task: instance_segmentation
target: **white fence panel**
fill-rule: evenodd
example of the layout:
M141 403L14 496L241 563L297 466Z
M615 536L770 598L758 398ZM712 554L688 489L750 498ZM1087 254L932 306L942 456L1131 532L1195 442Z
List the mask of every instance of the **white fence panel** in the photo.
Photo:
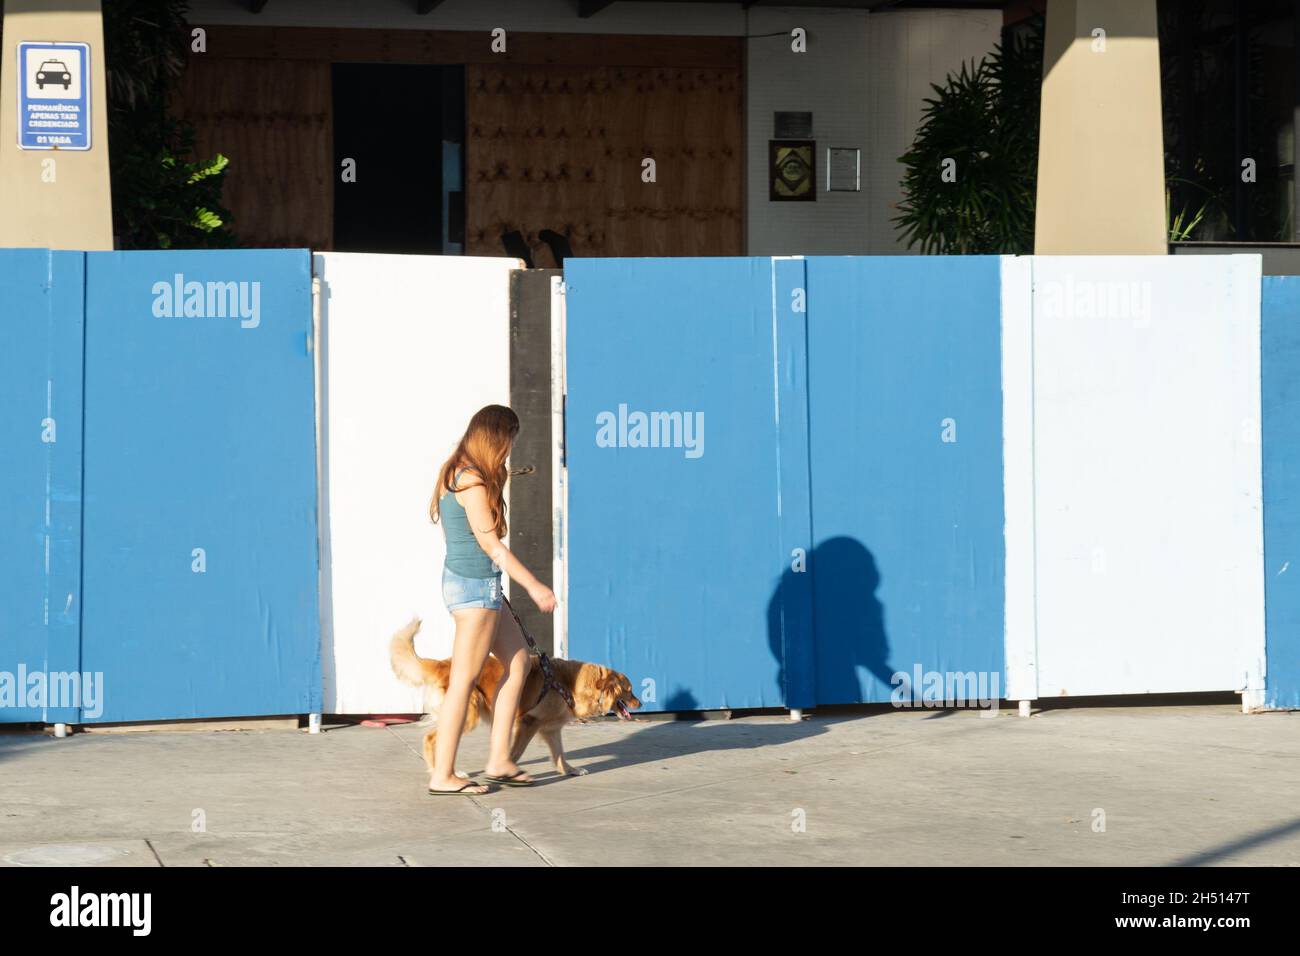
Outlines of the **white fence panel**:
M1264 642L1260 422L1260 257L1218 257L1035 257L1032 261L1034 551L1037 691L1040 697L1256 689L1261 686Z
M514 259L326 253L314 255L314 272L321 280L322 497L327 504L322 529L322 658L324 712L348 714L419 712L420 692L397 682L388 663L388 639L415 614L424 621L416 646L422 657L449 657L454 628L439 593L444 548L442 531L428 520L427 507L439 465L453 449L472 413L487 403L509 404L509 272L521 265Z

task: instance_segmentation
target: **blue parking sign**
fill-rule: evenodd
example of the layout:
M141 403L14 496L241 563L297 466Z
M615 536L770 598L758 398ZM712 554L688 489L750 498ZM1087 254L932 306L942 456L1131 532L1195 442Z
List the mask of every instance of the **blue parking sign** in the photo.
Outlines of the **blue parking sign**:
M17 46L19 89L18 146L26 150L89 150L91 146L90 71L90 49L87 43L43 42L20 42Z

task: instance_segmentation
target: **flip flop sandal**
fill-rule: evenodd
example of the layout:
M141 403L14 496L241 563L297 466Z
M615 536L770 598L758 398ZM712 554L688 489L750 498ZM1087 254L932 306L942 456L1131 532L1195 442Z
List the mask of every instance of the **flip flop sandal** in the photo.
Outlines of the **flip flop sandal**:
M428 793L434 795L452 795L475 796L485 796L488 791L481 793L465 793L468 788L476 786L482 786L475 781L471 780L455 790L439 790L428 787Z
M486 775L486 779L491 782L504 786L513 787L528 787L534 785L535 781L530 779L523 781L516 779L525 773L522 769L515 773L503 777L490 775Z

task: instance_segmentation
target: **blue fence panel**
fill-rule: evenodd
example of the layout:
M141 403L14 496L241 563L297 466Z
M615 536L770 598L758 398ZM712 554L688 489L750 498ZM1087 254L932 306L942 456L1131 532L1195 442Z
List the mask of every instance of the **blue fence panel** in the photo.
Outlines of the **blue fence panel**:
M1004 685L1004 572L1000 299L1000 263L996 257L808 258L810 452L812 485L814 624L816 632L816 694L819 704L889 701L896 672L908 675L899 690L920 698L929 674L954 674L984 676L979 696L1001 698ZM968 700L959 682L954 697Z
M82 354L84 254L41 250L0 250L0 722L75 722L81 700L79 674L81 597L80 576L82 412Z
M656 699L645 706L653 710L779 706L782 702L781 637L769 632L769 609L779 586L783 540L779 516L774 373L774 277L769 259L575 260L566 261L567 347L566 455L569 473L569 655L622 669L639 689L653 679ZM649 423L639 417L653 412L680 413L665 441L649 445Z
M937 674L945 698L1002 698L1004 678L1004 540L999 259L938 259L577 260L567 265L570 652L626 670L636 682L651 676L662 690L657 709L790 706L889 700L899 671L918 701ZM601 447L599 425L603 415L623 435L629 410L701 410L708 424L708 453L693 461L663 448Z
M1264 543L1266 642L1265 705L1278 708L1300 708L1300 277L1265 277L1263 281L1261 309L1262 460Z
M87 254L84 487L84 669L104 674L105 705L89 722L304 713L321 707L313 372L309 254L305 251L242 251L95 253Z

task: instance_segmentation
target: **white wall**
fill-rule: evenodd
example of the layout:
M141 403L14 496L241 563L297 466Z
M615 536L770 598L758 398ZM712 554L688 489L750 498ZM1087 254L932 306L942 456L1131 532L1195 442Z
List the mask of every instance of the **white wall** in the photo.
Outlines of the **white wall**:
M911 143L931 83L939 83L966 60L983 58L999 39L1003 15L997 10L917 10L868 14L860 10L757 7L749 9L747 80L747 250L750 255L815 254L887 254L904 252L893 224L903 167L896 161ZM772 138L774 111L812 111L818 154L818 196L816 202L771 202L768 197L768 140ZM862 149L861 193L826 193L825 150L830 145ZM807 53L792 53L789 33L800 26L808 32Z
M1003 260L1004 424L1007 477L1008 695L1017 698L1262 689L1264 645L1260 421L1260 256L1213 257L1038 257Z
M421 710L419 692L395 681L388 660L388 638L415 614L424 619L416 650L424 657L447 658L454 630L441 598L440 581L445 550L442 530L429 521L427 508L438 468L454 448L473 412L487 403L509 404L509 272L521 264L515 259L326 253L313 256L315 274L322 279L322 497L327 506L322 525L322 634L323 708L326 713L409 713Z

